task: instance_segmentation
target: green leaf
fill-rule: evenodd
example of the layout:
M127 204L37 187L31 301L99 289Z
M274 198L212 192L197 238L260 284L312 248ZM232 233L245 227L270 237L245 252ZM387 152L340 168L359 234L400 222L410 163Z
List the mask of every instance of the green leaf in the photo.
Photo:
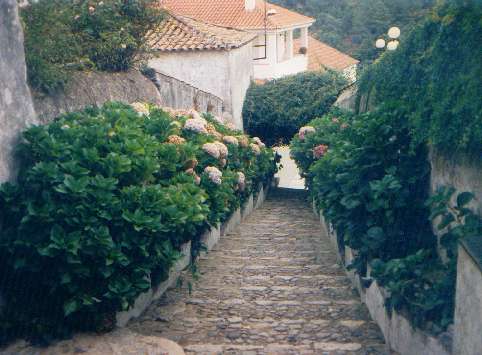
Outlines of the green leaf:
M64 303L64 315L67 316L75 312L79 309L79 304L77 300L76 299L72 299Z
M448 226L453 222L455 221L455 220L454 216L450 213L448 213L444 215L441 221L438 225L437 228L440 230L442 230Z
M461 208L462 207L466 205L475 197L473 193L469 192L462 192L464 193L460 193L457 197L457 207Z

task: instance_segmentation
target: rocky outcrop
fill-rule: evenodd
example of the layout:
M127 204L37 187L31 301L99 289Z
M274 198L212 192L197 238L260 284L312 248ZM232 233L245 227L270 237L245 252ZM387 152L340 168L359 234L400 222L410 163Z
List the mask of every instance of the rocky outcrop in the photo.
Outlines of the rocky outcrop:
M89 106L99 106L108 101L119 101L127 103L138 102L147 102L158 105L162 103L160 95L155 85L138 71L133 70L125 73L77 72L73 73L68 85L63 92L48 96L36 93L34 97L35 109L40 119L41 123L46 123L64 113L77 111Z
M0 182L14 178L16 169L15 163L13 158L14 148L19 137L19 133L29 124L35 123L35 115L30 92L26 82L26 71L24 50L23 43L23 31L19 20L16 0L1 0L0 5L0 116Z

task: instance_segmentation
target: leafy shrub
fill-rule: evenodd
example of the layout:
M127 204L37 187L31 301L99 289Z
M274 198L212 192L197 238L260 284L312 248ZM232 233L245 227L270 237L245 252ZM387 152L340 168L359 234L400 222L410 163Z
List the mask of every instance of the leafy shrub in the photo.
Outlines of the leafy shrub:
M376 103L376 109L369 113L352 115L337 112L312 121L309 127L303 127L291 143L292 154L306 178L312 194L328 221L332 223L342 241L355 250L356 258L351 266L364 276L367 262L373 267L372 276L389 291L388 306L408 312L415 324L436 331L444 329L453 319L457 241L466 236L481 235L482 221L466 207L472 196L468 193L461 193L455 200L455 205L451 206L453 188L428 198L429 173L427 143L448 154L450 150L480 155L480 102L473 98L480 96L480 63L473 62L480 45L473 42L481 28L472 1L467 1L458 8L442 7L439 13L413 32L397 51L386 54L366 71L360 83L360 91ZM444 233L439 242L445 249L440 250L430 222L439 220L438 228ZM448 53L460 45L459 38L466 38L457 58Z
M278 143L288 143L301 126L313 119L327 113L346 83L339 74L332 72L319 73L315 72L307 72L271 81L261 85L253 84L248 91L243 109L243 118L246 131L250 134L261 137L267 144L272 145Z
M475 0L458 4L441 6L436 13L419 26L404 40L395 52L386 54L363 74L359 81L360 93L369 95L375 104L381 104L389 102L405 111L410 122L415 144L428 142L447 156L457 152L479 157L482 152L482 103L478 98L482 97L482 62L480 58L482 44L479 39L482 32L482 25L480 21L482 14L482 8Z
M76 37L71 31L71 22L74 16L70 0L56 0L48 1L44 0L33 4L21 11L25 37L24 41L26 58L28 81L33 89L45 92L51 92L61 90L68 80L67 65L71 63L78 63L81 56L81 49Z
M468 206L474 195L468 192L463 192L455 196L455 189L445 187L440 189L428 200L426 205L431 209L430 219L438 221L437 228L441 233L440 242L447 261L443 262L433 250L421 250L414 254L401 259L394 259L385 263L378 260L372 261L373 270L372 275L389 291L388 306L400 310L407 309L415 324L421 327L429 325L432 331L438 332L446 328L453 320L454 309L458 242L464 238L473 236L480 237L482 230L482 219L474 213Z
M74 9L76 16L72 27L82 44L85 53L95 65L97 69L107 71L125 71L132 67L141 52L149 50L146 35L159 26L163 19L162 14L155 0L137 0L133 1L115 0L107 1L81 1Z
M357 265L361 272L367 261L376 258L386 260L407 255L430 243L433 238L428 220L428 212L424 206L428 191L427 187L429 169L424 145L413 151L406 122L396 110L387 110L356 116L340 116L335 118L331 115L311 122L317 132L306 136L305 140L295 137L292 144L294 156L307 178L313 193L325 215L343 235L348 246L358 251ZM305 157L313 154L313 148L320 144L326 144L329 150L322 159L311 161Z
M228 164L218 159L209 160L201 146L206 142L214 142L222 138L215 125L227 135L238 135L251 144L255 141L218 123L210 116L211 134L192 133L183 128L190 113L182 113L177 118L159 109L142 107L144 115L123 104L113 103L100 108L66 115L48 125L26 130L20 152L23 164L17 184L4 184L0 188L0 278L7 283L2 288L7 304L0 327L3 340L16 335L26 335L38 340L54 336L64 336L75 329L102 329L114 326L114 312L128 309L138 295L167 276L169 268L179 255L179 248L182 243L196 239L208 225L222 222L258 184L271 178L277 168L272 150L260 147L258 156L251 147L228 147ZM222 174L222 183L216 184L203 170L208 166L218 166ZM238 179L240 171L246 174L246 182L244 191ZM259 164L264 170L256 170Z
M422 144L416 145L413 140L409 123L404 111L390 106L382 106L376 111L357 115L334 111L309 123L291 142L292 155L305 177L312 195L328 221L332 223L343 243L355 250L356 257L350 268L356 268L361 275L365 275L367 263L372 266L372 276L389 291L387 306L407 312L417 326L426 327L435 332L443 330L453 321L457 243L461 238L482 234L482 221L467 207L473 196L469 193L462 193L453 199L454 189L443 190L429 198L428 193L429 170L426 147ZM436 219L442 235L440 242L446 252L446 258L439 257L437 237L433 234L430 222ZM455 200L455 205L451 207L450 200Z
M22 9L21 13L25 29L25 41L27 68L29 82L34 89L46 92L62 90L69 78L69 70L91 67L104 71L126 71L142 58L142 54L148 50L148 42L146 35L163 21L162 12L154 0L135 0L131 1L115 0L99 1L83 0L79 1L57 0L39 0Z
M373 276L389 293L386 305L390 308L408 312L409 316L417 327L427 327L432 331L437 333L443 330L453 322L455 294L456 269L443 264L434 251L421 250L416 253L400 259L393 259L385 263L377 259L372 263L373 269Z

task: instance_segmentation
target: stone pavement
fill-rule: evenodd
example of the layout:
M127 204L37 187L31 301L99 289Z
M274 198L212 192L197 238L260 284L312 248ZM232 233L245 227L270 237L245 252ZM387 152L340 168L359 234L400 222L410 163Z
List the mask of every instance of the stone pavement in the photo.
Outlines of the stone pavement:
M143 335L164 337L179 343L188 354L242 354L247 355L272 354L387 354L381 332L370 318L367 310L353 290L341 266L337 264L335 254L326 235L321 235L319 223L310 208L303 190L273 190L264 206L256 211L231 234L223 237L216 248L199 261L199 277L193 278L190 272L184 275L184 286L170 290L142 316L128 325L129 330ZM188 288L186 284L192 284L191 293Z

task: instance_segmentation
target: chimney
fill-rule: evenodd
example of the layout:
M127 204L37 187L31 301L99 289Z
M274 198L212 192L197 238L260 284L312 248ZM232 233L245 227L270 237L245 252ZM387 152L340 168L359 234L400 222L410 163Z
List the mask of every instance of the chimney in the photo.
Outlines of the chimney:
M256 0L244 0L245 2L245 10L248 11L253 11L255 9L256 5Z

